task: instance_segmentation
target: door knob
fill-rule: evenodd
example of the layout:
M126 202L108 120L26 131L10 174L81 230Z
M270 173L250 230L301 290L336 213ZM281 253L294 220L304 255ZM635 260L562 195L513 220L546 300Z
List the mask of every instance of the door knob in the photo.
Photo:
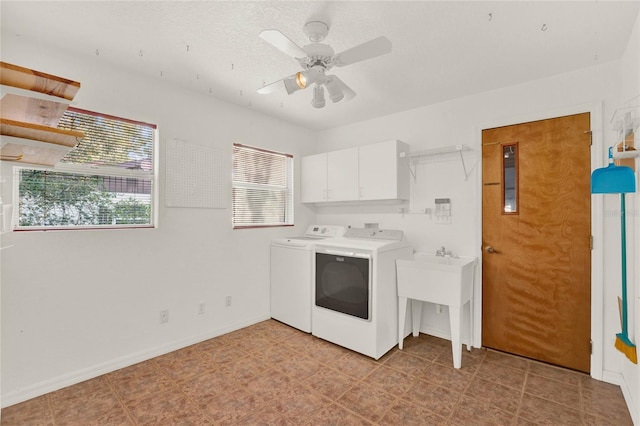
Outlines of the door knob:
M486 246L485 249L486 252L492 254L497 253L497 252L493 247L489 245L490 246Z

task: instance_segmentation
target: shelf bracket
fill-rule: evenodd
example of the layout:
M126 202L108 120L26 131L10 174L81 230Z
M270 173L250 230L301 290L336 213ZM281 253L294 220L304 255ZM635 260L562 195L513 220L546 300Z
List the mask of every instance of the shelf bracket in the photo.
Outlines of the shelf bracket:
M467 170L463 154L462 152L464 151L460 150L459 149L459 153L463 169L463 171L465 175L465 181L467 181L469 176L469 174L467 171Z

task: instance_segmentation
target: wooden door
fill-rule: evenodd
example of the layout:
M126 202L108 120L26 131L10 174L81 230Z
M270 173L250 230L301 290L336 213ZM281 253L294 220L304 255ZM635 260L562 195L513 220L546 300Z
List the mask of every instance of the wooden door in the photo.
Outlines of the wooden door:
M590 206L590 116L581 114L485 130L482 135L483 153L483 307L482 340L484 346L585 372L590 370L591 211Z

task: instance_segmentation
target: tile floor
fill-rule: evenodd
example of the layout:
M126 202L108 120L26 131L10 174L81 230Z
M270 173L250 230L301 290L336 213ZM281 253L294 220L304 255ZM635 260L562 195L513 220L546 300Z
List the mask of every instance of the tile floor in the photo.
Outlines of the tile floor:
M632 422L619 387L590 379L587 375L488 350L478 349L463 354L462 369L453 369L449 341L423 335L407 338L404 351L394 348L378 362L301 332L271 319L238 331L3 409L2 425L251 425L528 425L631 425Z

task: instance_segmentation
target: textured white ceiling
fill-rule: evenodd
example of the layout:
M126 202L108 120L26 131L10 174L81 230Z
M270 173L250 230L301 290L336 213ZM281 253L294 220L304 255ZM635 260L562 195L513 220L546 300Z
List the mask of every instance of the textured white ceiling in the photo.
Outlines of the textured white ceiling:
M270 1L126 1L4 1L0 2L3 45L17 37L59 47L197 91L315 130L325 129L463 96L520 83L620 58L626 45L640 6L639 1L534 1L482 2L384 1L292 2ZM278 29L302 47L308 42L301 28L309 20L323 20L331 26L325 42L339 52L384 34L393 44L393 53L332 71L358 94L354 99L333 104L328 99L325 109L311 107L311 90L260 95L255 91L263 85L299 71L296 61L257 37L262 29Z

